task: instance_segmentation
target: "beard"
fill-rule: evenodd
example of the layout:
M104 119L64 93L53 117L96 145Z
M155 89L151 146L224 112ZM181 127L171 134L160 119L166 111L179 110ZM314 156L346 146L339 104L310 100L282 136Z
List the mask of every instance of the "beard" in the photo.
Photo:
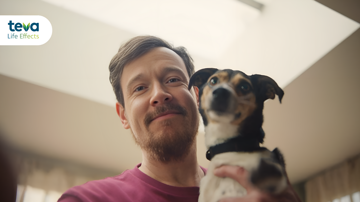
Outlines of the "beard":
M149 154L152 159L165 163L173 161L181 161L187 156L190 151L191 147L194 143L197 132L199 121L197 113L193 114L194 117L191 117L184 107L174 104L167 104L155 108L154 112L150 112L145 115L144 122L147 130L147 134L141 138L137 138L133 135L136 143L144 150ZM171 119L166 119L158 123L165 129L154 132L149 129L149 126L152 120L160 114L170 110L175 111L180 114L184 118L184 122L178 123ZM182 125L179 129L164 130L168 127L176 126L178 124Z

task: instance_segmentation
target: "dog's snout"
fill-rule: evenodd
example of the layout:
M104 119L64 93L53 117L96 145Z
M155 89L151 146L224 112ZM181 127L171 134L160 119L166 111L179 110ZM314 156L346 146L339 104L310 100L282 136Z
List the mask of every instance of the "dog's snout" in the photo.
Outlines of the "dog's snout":
M223 88L219 88L213 91L213 98L216 99L220 98L223 99L227 99L231 94L227 89Z
M219 88L213 91L213 98L211 106L211 109L216 111L223 112L227 111L229 105L229 101L231 96L231 92L224 88Z

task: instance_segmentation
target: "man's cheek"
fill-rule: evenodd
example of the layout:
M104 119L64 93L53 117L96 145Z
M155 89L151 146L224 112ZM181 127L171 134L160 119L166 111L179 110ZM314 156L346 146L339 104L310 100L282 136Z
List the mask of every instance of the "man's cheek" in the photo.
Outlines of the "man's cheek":
M132 106L132 110L133 109L131 112L132 126L136 127L138 129L145 125L144 120L145 114L146 116L146 112L145 108L146 108L144 103L142 104L135 102L134 102Z

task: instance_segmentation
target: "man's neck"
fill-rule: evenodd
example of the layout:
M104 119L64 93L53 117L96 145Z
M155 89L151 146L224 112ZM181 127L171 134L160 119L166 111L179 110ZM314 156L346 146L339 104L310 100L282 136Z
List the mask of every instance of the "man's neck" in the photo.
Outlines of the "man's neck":
M143 151L143 158L141 166L139 168L142 172L154 179L165 184L173 186L182 187L198 187L201 179L204 175L203 171L198 164L197 160L196 151L196 145L194 144L190 149L190 151L186 157L181 161L177 161L164 163L160 161L155 160L148 156L146 152Z

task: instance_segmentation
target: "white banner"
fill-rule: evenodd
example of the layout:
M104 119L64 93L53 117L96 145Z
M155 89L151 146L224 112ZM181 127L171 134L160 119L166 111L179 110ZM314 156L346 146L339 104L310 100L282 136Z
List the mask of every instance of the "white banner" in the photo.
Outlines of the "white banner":
M40 45L44 44L51 38L52 32L52 26L49 20L42 16L36 15L0 15L0 45Z

